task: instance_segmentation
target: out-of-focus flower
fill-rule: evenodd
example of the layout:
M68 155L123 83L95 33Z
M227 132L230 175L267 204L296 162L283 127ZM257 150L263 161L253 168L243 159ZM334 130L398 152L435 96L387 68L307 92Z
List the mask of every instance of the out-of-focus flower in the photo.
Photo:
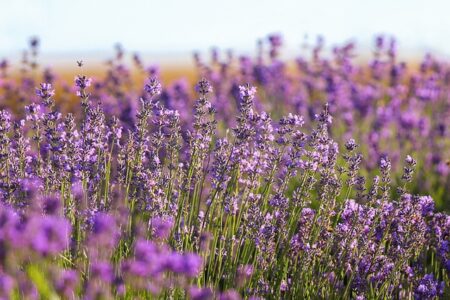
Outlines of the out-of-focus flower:
M153 77L149 79L149 83L145 84L144 89L151 97L157 96L161 94L162 88L161 83L154 77Z
M68 248L71 229L69 222L65 218L54 216L34 216L27 222L26 233L32 248L43 256L54 255L59 253Z

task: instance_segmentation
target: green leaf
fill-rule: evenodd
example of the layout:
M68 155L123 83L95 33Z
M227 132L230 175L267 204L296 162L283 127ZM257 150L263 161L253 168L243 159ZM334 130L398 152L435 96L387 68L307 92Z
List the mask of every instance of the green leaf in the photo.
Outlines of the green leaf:
M51 300L55 299L55 300L60 298L57 295L54 291L52 286L48 281L44 274L37 265L33 264L32 264L27 267L27 273L29 277L36 287L41 297L41 299L47 299Z

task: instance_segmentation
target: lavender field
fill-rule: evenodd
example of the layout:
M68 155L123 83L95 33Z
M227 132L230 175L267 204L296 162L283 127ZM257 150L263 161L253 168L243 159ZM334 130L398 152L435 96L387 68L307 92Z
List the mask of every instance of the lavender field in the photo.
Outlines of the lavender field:
M101 77L87 73L83 61L74 60L69 71L75 78L72 82L39 62L40 41L32 38L27 55L19 65L4 59L0 64L0 299L450 299L450 62L428 54L419 62L402 62L394 39L375 37L370 60L357 61L358 50L351 42L334 48L331 55L325 55L321 39L292 60L282 57L283 40L280 35L270 35L259 42L257 52L249 56L213 50L210 56L195 54L195 86L183 79L162 83L159 68L146 65L138 55L130 56L119 46Z

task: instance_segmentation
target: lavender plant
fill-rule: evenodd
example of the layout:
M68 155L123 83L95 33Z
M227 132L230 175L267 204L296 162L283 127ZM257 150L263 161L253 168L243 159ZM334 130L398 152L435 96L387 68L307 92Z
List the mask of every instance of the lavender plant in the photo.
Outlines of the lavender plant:
M414 127L385 117L388 112L394 116L406 109L428 110L427 105L416 106L417 83L409 83L410 95L406 95L392 46L388 51L391 81L382 86L386 75L384 67L372 66L368 84L355 79L359 73L350 62L351 45L336 50L334 64L319 57L320 47L315 48L312 62L299 60L302 80L296 86L279 59L281 37L270 36L269 65L265 65L262 48L256 62L242 58L238 77L232 75L231 61L220 64L217 57L213 61L213 68L197 61L205 77L196 84L197 95L190 112L185 109L190 100L186 86L181 83L164 90L153 68L142 90L135 93L131 87L133 83L121 61L123 54L120 47L106 79L98 82L83 74L76 76L73 91L79 108L68 108L50 82L40 84L31 103L26 103L20 110L0 109L0 296L6 299L113 299L380 299L444 299L450 296L450 215L436 210L432 197L417 194L414 176L432 169L417 152L426 140L444 147L448 140L437 141L433 129L418 138L416 146L409 138L417 135ZM406 143L386 154L379 148L381 136L392 126L399 143ZM383 55L383 40L378 40L375 62ZM7 92L3 81L3 99L15 94L16 86ZM436 116L435 121L445 123L439 131L445 136L446 119ZM403 170L397 171L399 156L404 154ZM371 132L364 132L363 124L375 124ZM448 108L437 96L432 102ZM294 104L293 94L305 96ZM423 65L432 74L443 72ZM427 188L446 180L440 177ZM145 69L136 57L140 70ZM213 70L219 63L220 73ZM234 97L234 103L223 102ZM425 95L434 95L431 88Z

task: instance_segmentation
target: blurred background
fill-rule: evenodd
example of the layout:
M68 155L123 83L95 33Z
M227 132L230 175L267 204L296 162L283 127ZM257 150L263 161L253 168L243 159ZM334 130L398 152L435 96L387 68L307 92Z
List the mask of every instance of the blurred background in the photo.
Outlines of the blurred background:
M270 33L282 33L285 42L284 55L293 56L300 51L305 40L314 43L318 35L323 35L327 46L355 40L359 55L370 54L374 36L380 34L396 37L401 54L407 58L419 57L428 52L450 58L450 19L448 15L450 2L445 0L381 0L373 1L351 0L331 1L319 0L312 1L284 0L277 1L257 0L236 0L218 1L202 0L180 1L131 0L127 1L107 0L84 0L72 1L50 0L0 0L0 58L7 57L13 60L20 60L21 51L26 48L30 36L40 37L40 62L63 66L81 58L92 66L114 52L113 46L119 42L127 52L138 52L149 62L170 65L190 64L193 51L206 52L214 46L224 50L231 49L240 54L255 53L256 41Z

